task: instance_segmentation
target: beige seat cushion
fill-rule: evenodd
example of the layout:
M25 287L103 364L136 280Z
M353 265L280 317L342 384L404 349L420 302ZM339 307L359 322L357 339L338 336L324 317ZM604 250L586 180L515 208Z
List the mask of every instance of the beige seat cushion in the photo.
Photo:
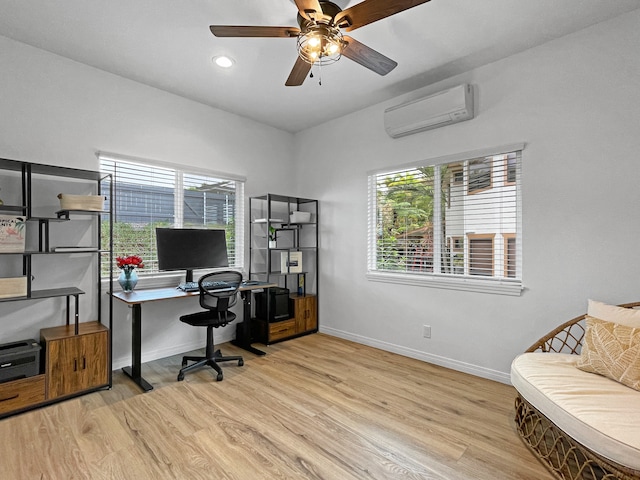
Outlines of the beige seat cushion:
M511 366L511 380L513 385L524 398L571 437L594 452L617 463L640 471L640 392L632 389L605 377L585 372L577 368L578 355L555 353L526 353L516 357Z

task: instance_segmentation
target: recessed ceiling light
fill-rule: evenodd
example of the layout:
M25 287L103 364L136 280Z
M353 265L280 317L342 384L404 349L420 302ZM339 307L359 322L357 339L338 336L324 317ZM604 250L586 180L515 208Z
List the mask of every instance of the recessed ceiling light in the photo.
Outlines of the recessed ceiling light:
M220 56L216 56L212 58L212 61L218 66L224 68L229 68L235 64L233 63L235 63L233 59L227 56L222 55Z

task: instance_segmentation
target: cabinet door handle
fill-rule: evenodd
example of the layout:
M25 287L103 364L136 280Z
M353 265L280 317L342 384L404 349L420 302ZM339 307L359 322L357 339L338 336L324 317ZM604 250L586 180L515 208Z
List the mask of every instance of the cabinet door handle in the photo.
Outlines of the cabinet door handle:
M83 356L83 367L81 368L86 369L86 357Z
M74 366L73 371L76 372L77 370L78 365L77 364L77 359L74 359Z
M7 401L15 399L19 397L19 394L15 394L15 395L6 398L0 399L0 403L1 402Z

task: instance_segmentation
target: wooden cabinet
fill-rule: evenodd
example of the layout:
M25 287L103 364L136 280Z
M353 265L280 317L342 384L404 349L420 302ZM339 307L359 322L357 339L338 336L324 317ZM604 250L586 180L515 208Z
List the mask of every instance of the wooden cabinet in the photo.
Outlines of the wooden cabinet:
M307 332L316 331L318 326L317 317L317 297L314 295L306 295L292 294L290 296L293 309L293 317L295 321L297 334Z
M108 385L109 367L108 349L109 341L108 337L109 331L105 326L98 322L79 323L79 333L74 335L74 326L66 326L54 327L41 330L41 339L45 346L45 373L47 380L46 396L48 400L78 393L87 390Z
M285 320L270 322L260 318L254 319L254 324L256 327L257 339L263 343L269 344L306 334L316 332L318 328L317 315L317 297L311 294L307 295L292 294L290 297L291 311L290 309L291 318Z

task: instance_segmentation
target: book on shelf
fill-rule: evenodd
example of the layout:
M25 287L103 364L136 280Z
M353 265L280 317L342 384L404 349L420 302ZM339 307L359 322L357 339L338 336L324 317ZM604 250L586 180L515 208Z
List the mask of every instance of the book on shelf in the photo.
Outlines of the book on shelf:
M23 253L25 250L26 226L25 218L20 216L0 216L0 253Z
M67 252L71 253L76 252L97 252L98 248L90 246L58 246L52 248L52 252Z
M4 299L7 298L19 297L23 297L27 295L27 279L24 275L23 277L0 278L0 298Z
M284 223L284 221L283 219L275 218L270 218L269 221L271 223ZM254 220L254 223L267 223L267 219L265 218L258 218Z
M298 251L294 251L292 252L281 252L281 273L302 273L302 252Z

